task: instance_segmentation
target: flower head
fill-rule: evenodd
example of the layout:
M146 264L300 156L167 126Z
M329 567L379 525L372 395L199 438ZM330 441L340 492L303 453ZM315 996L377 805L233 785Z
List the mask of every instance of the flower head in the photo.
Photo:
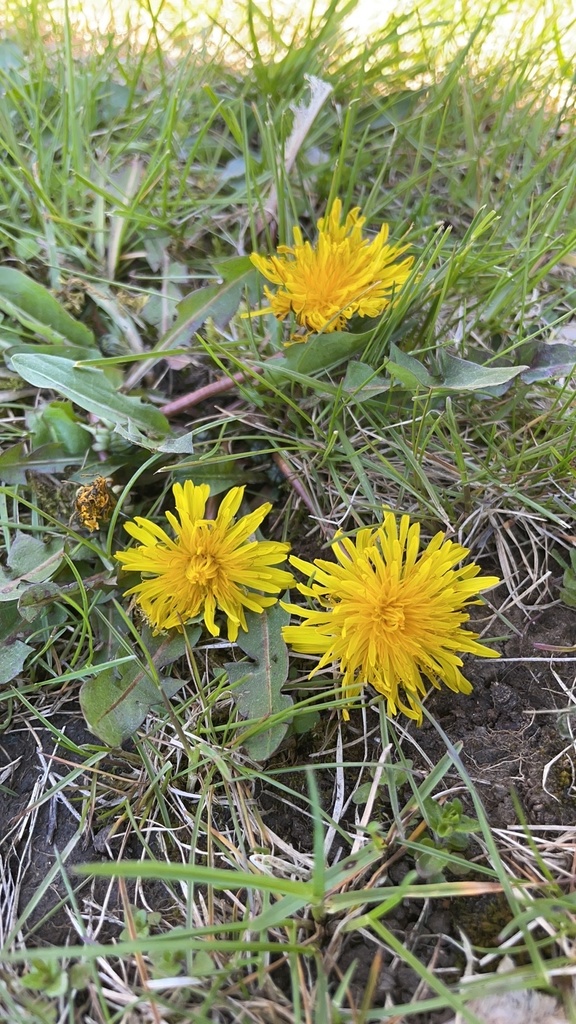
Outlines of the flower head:
M281 321L294 312L298 324L311 332L330 332L346 329L347 323L353 315L372 318L380 315L408 277L413 263L413 256L398 263L394 262L409 246L388 246L388 226L384 225L373 240L363 237L362 229L365 222L358 207L351 210L342 225L342 202L336 198L328 215L317 220L318 238L314 248L308 241L304 242L300 228L294 227L294 246L279 245L276 255L269 258L253 253L250 258L254 265L278 290L274 293L266 286L264 290L271 306L259 312L271 312Z
M423 552L419 552L420 533L418 524L411 524L408 516L403 514L398 524L393 513L386 512L381 527L360 529L355 541L338 536L331 546L337 562L318 559L313 564L292 556L289 561L309 578L308 584L298 584L299 592L316 600L319 609L309 609L290 604L283 607L304 620L300 625L283 627L283 638L298 652L321 656L312 676L330 663L338 663L343 677L342 687L345 697L357 694L363 685L370 684L387 699L388 712L393 715L399 709L419 722L423 719L420 703L428 682L438 688L442 681L453 691L469 693L473 687L460 671L462 661L457 652L470 653L485 657L498 657L498 653L477 642L478 635L461 627L470 617L465 609L481 591L498 584L498 577L479 577L480 567L473 563L457 568L469 550L437 533Z
M240 628L247 630L245 611L261 612L276 602L278 594L294 581L291 573L274 567L287 559L289 544L250 539L272 507L268 502L236 521L234 517L242 502L244 487L233 487L224 498L215 519L205 518L205 509L210 490L209 486L186 481L183 485L176 483L173 487L177 515L167 510L166 517L175 535L175 540L152 521L139 516L125 525L126 531L139 542L139 546L115 555L125 570L143 573L142 581L127 591L126 596L133 593L155 631L178 627L202 613L205 625L213 637L221 634L215 618L218 609L228 618L228 638L235 642Z
M98 475L92 483L82 486L77 490L75 500L75 513L82 526L93 532L99 528L101 524L109 521L116 505L116 499L109 487L110 480Z

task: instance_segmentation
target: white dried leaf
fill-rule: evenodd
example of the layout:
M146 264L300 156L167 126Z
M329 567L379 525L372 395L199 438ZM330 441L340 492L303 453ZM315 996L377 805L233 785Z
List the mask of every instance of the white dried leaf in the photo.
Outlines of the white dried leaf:
M294 116L294 120L291 133L285 144L284 155L285 174L289 173L309 131L321 108L333 90L332 85L327 82L312 75L304 75L306 80L310 87L310 97L309 102L291 106ZM278 198L276 186L273 186L265 206L266 213L270 219L275 219L276 215ZM263 221L260 217L257 223L257 233L263 229Z
M303 143L305 138L309 131L321 108L333 89L332 85L312 75L304 75L310 87L310 99L308 103L304 102L296 105L290 105L294 115L292 131L286 143L284 159L287 173L290 170Z

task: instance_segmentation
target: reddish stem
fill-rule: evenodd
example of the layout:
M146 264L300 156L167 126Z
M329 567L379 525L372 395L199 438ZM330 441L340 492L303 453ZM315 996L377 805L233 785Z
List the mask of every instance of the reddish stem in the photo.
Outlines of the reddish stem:
M274 461L286 479L306 506L314 516L318 516L318 511L311 498L302 484L296 473L293 469L278 452L272 456Z
M225 392L232 389L236 383L241 383L246 380L246 375L242 370L230 377L219 378L211 383L177 398L161 407L161 411L168 417L199 404L209 398Z
M207 399L230 390L238 383L242 383L250 378L258 382L264 380L255 372L240 371L228 377L219 378L211 383L177 398L161 407L160 411L168 417L199 404ZM277 352L264 361L268 362L281 357L285 353Z

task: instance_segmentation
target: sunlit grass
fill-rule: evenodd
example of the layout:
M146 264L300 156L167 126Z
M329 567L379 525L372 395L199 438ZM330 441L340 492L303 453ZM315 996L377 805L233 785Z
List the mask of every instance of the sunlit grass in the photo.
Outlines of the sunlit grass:
M201 3L171 1L153 4L139 0L108 0L104 3L57 0L49 4L34 0L24 18L18 3L4 0L4 16L14 30L20 23L25 31L31 22L44 43L56 42L68 25L74 46L95 53L120 45L122 49L160 47L166 62L193 53L219 55L239 68L252 66L256 39L258 59L280 62L295 46L302 46L311 33L321 33L322 26L334 19L343 43L340 54L356 58L381 35L384 46L391 44L386 32L395 23L405 43L407 69L410 65L414 30L420 33L423 47L438 69L446 66L458 50L467 45L472 32L475 37L470 65L482 72L496 63L508 62L513 76L529 57L525 71L527 79L541 81L553 68L561 74L549 98L564 101L570 91L576 40L576 5L573 0L559 4L553 0L544 3L511 3L504 0L487 8L482 19L475 5L456 6L448 0L401 4L371 0L304 0L296 5L283 0L265 0L260 4L238 0L205 0Z

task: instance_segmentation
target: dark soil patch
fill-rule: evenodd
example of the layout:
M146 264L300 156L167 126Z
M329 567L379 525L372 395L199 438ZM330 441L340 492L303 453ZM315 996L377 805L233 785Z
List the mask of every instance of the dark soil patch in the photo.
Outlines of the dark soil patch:
M476 661L468 667L475 688L470 696L454 695L443 690L433 697L433 711L451 741L463 741L462 759L481 795L490 824L495 828L505 828L519 823L510 794L514 789L529 825L572 825L576 810L576 791L571 791L565 775L565 766L562 759L550 768L544 789L544 769L568 744L561 732L562 713L569 701L558 680L564 671L566 685L571 686L571 665L563 666L556 660L552 672L547 654L534 647L535 643L568 646L572 641L576 615L571 609L559 605L534 620L523 637L515 637L506 643L501 661ZM431 725L426 722L417 738L434 764L444 753L444 745ZM505 660L518 657L525 659L520 663Z
M109 879L80 878L74 872L74 865L110 859L103 853L108 831L81 821L82 803L80 787L86 791L90 783L90 772L83 773L71 784L64 787L61 796L45 798L45 794L82 759L62 745L55 750L54 734L48 729L35 727L33 731L22 728L0 735L0 776L5 780L0 795L0 855L4 870L4 905L0 907L0 916L4 941L20 919L19 931L28 946L79 944L84 938L104 942L117 937L126 923L117 884L110 885ZM78 714L54 721L54 726L64 730L67 737L76 744L93 744L94 738L85 727ZM47 880L60 856L65 871L84 919L77 927L71 923L67 888L61 871L57 870L47 886ZM147 890L159 908L167 902L165 888L158 883L149 883ZM137 857L141 851L133 842L125 845L125 857ZM129 899L135 883L128 881L126 885ZM113 765L100 762L101 767L109 770ZM68 764L59 763L54 757L64 759ZM101 914L103 903L107 909Z

